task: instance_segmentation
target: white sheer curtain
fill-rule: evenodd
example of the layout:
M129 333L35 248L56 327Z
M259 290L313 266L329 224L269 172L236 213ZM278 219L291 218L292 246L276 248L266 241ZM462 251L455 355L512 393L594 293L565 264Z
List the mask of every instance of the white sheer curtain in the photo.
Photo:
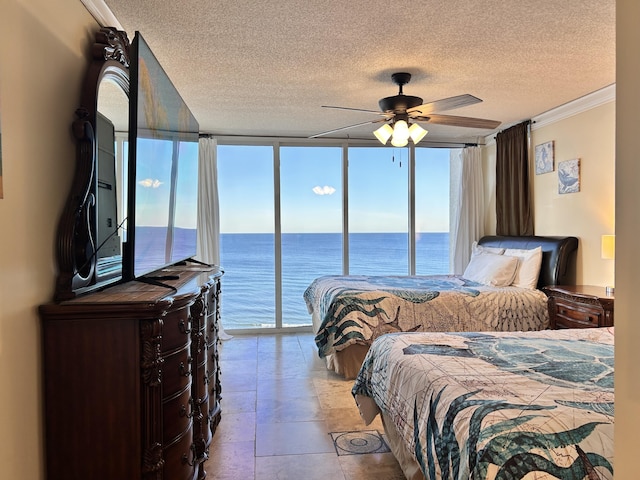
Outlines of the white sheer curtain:
M220 265L220 232L219 207L217 181L217 140L210 138L200 138L199 142L198 201L198 228L197 259L208 264ZM227 340L233 337L224 331L223 325L219 325L218 337L222 340Z
M217 186L217 159L216 155L217 141L211 138L200 138L199 142L198 203L198 231L197 254L198 260L210 264L220 265L220 258L219 237L220 233L218 191Z
M466 147L458 150L451 150L451 190L450 261L451 271L455 274L462 274L470 259L472 243L484 235L484 202L483 181L481 147Z

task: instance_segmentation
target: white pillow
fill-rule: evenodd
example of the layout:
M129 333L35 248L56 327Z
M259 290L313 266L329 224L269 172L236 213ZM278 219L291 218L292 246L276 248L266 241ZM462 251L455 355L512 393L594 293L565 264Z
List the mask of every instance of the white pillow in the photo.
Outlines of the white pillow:
M536 289L541 267L542 257L542 251L541 247L537 247L529 250L525 249L511 249L507 248L504 253L504 256L510 256L518 259L518 266L513 284L514 286L531 289Z
M505 252L505 248L495 247L491 247L478 244L475 240L472 245L472 255L475 254L485 253L486 252L500 255Z
M511 285L515 277L518 261L518 257L500 255L487 252L473 255L463 275L463 277L476 282L488 285L499 287Z

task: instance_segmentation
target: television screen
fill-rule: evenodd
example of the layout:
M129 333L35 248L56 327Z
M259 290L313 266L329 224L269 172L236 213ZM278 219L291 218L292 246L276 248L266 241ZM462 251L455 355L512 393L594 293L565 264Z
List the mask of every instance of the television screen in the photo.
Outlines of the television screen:
M136 32L131 48L131 91L129 149L128 182L128 214L127 237L123 261L126 280L137 278L196 255L197 229L198 155L199 126L196 120L140 33Z

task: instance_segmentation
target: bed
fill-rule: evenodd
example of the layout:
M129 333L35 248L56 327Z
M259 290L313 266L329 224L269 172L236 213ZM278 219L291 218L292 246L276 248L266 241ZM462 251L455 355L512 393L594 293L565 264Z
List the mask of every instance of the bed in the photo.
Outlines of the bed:
M351 390L367 425L380 413L388 444L409 480L509 479L613 479L614 387L614 327L598 328L513 332L398 333L379 337L371 347Z
M529 278L528 288L521 288L510 285L486 285L482 275L470 279L460 275L402 276L323 276L315 279L304 292L304 300L311 315L319 356L326 359L327 367L348 379L355 378L370 345L380 335L391 332L432 331L527 331L547 328L549 321L546 295L539 289L545 285L572 284L575 254L578 244L577 237L553 237L531 236L521 237L487 236L477 241L472 258L491 259L490 264L494 265L509 252L540 252L534 280Z

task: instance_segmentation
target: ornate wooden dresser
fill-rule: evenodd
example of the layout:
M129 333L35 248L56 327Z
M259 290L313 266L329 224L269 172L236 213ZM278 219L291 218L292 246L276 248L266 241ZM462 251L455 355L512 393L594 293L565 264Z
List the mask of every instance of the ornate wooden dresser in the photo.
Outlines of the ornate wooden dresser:
M217 268L188 265L163 269L163 273L180 278L165 282L176 290L134 281L114 286L70 300L41 306L43 352L46 473L49 480L121 479L126 480L192 480L205 478L203 465L221 413L220 404L221 395L217 344L220 315L219 303L222 271Z

